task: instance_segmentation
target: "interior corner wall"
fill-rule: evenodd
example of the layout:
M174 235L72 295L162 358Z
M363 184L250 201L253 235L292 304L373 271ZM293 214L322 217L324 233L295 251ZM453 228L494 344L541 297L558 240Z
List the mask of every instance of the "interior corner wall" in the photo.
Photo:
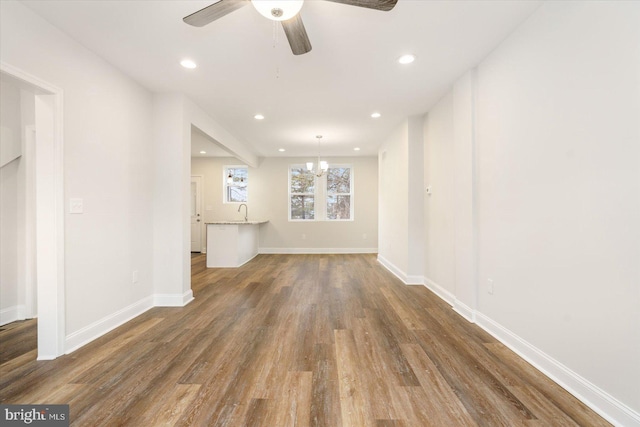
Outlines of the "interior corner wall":
M61 89L64 95L62 115L64 119L64 199L67 206L70 198L83 198L84 214L65 214L64 256L67 350L85 343L150 307L153 278L152 253L150 249L153 241L152 216L153 169L150 154L153 150L152 135L152 97L150 93L112 66L20 3L3 0L0 4L0 49L2 62ZM138 271L138 283L132 283L133 271Z
M424 134L423 130L424 116L420 115L407 117L407 156L407 180L407 200L408 204L407 219L408 234L407 239L407 277L406 282L412 284L422 284L424 275L423 267L424 249L424 214L423 216L425 190L424 185L424 169L423 165L424 151Z
M379 165L378 170L378 242L379 250L378 257L379 261L399 277L406 282L409 265L408 254L408 235L410 231L408 227L409 193L408 195L409 179L408 171L409 165L409 125L407 120L400 124L380 146L378 156Z
M452 305L455 299L456 262L455 253L455 233L454 166L454 103L453 94L450 90L427 114L424 121L424 187L431 189L424 199L424 270L425 284Z
M155 305L182 306L191 300L189 255L190 251L189 207L188 200L190 181L190 139L191 127L185 113L185 98L180 94L156 94L154 98L153 118L154 124L154 151L153 232L154 285L156 297Z
M475 321L475 311L477 307L477 237L476 198L477 194L476 183L476 164L475 160L476 148L475 134L476 106L476 70L472 69L462 76L454 83L452 94L453 98L453 163L453 210L454 234L455 272L455 298L453 306L456 311L471 321Z

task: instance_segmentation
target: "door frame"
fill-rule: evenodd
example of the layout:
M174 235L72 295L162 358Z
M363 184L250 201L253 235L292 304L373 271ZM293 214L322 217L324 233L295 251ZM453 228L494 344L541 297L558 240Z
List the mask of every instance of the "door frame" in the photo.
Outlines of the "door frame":
M190 182L192 182L194 178L198 178L199 181L197 185L197 198L199 202L197 208L200 213L201 220L198 227L198 231L200 235L200 253L206 253L206 237L203 232L204 228L203 198L204 194L204 175L190 175Z
M36 242L37 306L37 332L38 360L49 360L65 354L65 321L64 222L63 90L5 62L0 62L0 72L16 80L35 92L36 131L35 146L35 229Z

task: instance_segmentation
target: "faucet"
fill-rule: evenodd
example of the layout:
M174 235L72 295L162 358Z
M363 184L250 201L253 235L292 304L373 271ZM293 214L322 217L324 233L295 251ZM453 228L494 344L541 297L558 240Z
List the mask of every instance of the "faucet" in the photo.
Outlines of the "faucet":
M243 203L239 205L238 212L240 212L242 206L246 207L245 208L245 218L244 216L245 221L248 221L248 208L246 204Z

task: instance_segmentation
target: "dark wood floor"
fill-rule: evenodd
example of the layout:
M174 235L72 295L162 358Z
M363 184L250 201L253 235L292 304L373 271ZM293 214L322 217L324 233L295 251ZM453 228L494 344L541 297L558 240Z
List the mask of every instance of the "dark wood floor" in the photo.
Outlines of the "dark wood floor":
M405 286L378 264L374 255L261 255L239 269L206 269L202 255L192 257L193 287L196 299L185 308L155 308L75 352L53 361L35 361L35 322L15 324L0 333L0 402L5 403L69 403L73 425L138 426L167 425L222 426L477 426L602 426L608 423L479 328L465 321L423 286Z

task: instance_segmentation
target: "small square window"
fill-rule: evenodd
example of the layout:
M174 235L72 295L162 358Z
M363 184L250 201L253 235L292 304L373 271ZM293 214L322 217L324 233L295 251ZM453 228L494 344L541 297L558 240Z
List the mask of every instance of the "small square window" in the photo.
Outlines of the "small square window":
M224 203L242 203L248 201L248 166L225 166L223 179L224 185Z

